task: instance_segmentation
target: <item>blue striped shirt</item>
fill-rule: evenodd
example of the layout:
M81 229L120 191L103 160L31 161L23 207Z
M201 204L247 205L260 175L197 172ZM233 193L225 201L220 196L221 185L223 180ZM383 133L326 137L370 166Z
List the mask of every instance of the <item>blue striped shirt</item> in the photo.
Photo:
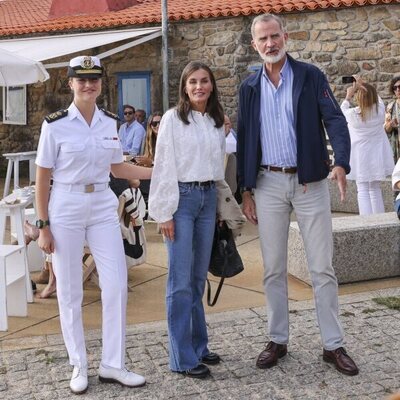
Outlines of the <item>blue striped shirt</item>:
M262 157L261 164L282 167L292 167L297 166L297 144L294 123L294 118L292 97L293 77L293 71L287 59L280 72L280 79L277 89L273 84L268 77L263 66L263 73L261 81L261 104L260 111L261 139Z

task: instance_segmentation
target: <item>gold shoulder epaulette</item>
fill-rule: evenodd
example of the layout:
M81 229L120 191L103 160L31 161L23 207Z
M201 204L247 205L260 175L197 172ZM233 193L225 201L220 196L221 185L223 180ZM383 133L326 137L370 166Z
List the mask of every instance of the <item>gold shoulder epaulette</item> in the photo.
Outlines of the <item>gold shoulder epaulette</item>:
M99 109L104 112L104 114L111 118L116 119L114 120L119 120L119 119L118 115L111 112L103 108Z
M60 110L45 116L45 120L49 123L51 123L67 116L68 114L68 110L66 109L62 110Z

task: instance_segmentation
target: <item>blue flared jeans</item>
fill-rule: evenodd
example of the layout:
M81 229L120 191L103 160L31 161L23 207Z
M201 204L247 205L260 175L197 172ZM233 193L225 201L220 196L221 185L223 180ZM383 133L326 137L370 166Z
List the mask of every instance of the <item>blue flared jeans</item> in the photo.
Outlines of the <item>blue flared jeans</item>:
M202 301L210 258L216 217L216 189L214 184L206 187L200 187L190 183L179 183L179 189L180 195L178 208L173 217L175 228L175 241L166 240L169 256L166 301L169 341L169 350L170 370L175 371L184 371L196 367L201 359L210 352L207 347L208 339L204 309Z

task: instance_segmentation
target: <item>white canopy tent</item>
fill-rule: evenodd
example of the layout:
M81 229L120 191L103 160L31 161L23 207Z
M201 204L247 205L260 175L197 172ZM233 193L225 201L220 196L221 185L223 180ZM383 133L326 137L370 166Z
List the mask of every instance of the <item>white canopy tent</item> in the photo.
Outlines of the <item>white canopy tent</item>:
M32 59L26 58L16 54L12 53L0 48L0 86L14 86L34 83L40 81L44 81L49 78L49 74L41 63Z
M54 35L16 39L12 39L0 40L0 47L15 54L31 58L37 61L49 60L54 58L113 43L128 39L141 38L114 48L106 52L97 55L100 59L161 36L161 27L153 27L151 28L143 28L123 30L105 31L59 35ZM58 63L54 64L45 64L46 68L51 68L64 66L68 63Z

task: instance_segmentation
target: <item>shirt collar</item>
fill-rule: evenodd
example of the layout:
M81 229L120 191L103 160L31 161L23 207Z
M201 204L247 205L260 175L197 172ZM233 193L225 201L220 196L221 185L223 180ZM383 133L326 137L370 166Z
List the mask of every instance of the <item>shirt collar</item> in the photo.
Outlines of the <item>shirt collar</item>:
M280 77L282 82L284 82L289 76L289 72L291 68L288 59L287 55L286 57L286 60L279 73L280 73ZM269 81L271 81L270 80L265 70L265 67L263 63L262 70L263 71L262 73L265 78Z
M82 115L79 110L76 106L74 102L72 102L68 109L68 116L70 120L73 120L74 118L78 118L82 120L83 121L85 121ZM107 117L104 116L106 115L102 115L99 110L96 104L95 107L95 111L93 117L91 126L99 119L101 120Z

